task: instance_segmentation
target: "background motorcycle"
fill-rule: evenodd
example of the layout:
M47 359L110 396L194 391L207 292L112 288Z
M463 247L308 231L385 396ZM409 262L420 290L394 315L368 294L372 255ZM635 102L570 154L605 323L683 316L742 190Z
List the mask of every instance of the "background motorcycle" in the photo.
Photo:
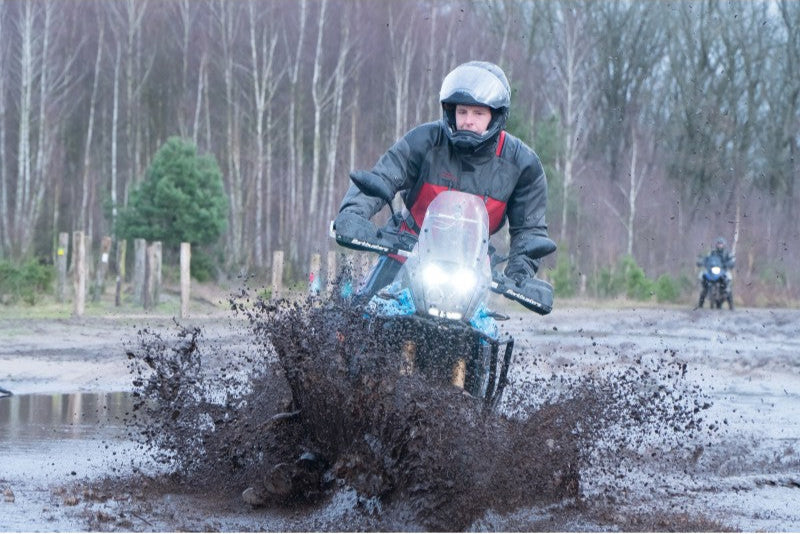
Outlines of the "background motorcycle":
M701 296L705 294L710 303L710 307L718 309L722 307L723 302L727 301L730 309L733 309L733 304L732 293L729 286L728 274L719 255L715 254L711 254L702 261L703 269L701 276L702 291Z

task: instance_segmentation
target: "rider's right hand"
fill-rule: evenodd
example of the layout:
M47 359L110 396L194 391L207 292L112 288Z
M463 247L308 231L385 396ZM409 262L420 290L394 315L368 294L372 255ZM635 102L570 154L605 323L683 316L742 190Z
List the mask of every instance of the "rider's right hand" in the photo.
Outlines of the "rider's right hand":
M334 220L334 228L337 233L345 237L368 241L374 241L378 235L378 227L371 221L362 216L350 211L341 211Z

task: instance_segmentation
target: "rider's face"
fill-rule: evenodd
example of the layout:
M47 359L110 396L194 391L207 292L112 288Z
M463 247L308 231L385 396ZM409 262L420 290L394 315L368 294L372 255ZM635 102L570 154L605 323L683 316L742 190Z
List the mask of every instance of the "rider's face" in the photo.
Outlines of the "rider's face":
M482 134L486 132L492 117L490 109L484 106L466 105L457 104L455 109L456 123L457 130L464 130L471 131L478 134Z

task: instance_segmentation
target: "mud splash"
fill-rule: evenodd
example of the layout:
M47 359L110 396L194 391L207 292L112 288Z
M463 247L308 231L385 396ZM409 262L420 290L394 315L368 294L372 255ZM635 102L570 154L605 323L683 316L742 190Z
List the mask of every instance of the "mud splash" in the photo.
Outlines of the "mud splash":
M430 383L420 376L404 374L399 353L382 350L361 311L344 303L311 299L301 304L263 301L244 292L230 302L235 314L247 320L251 349L219 359L207 357L225 348L207 346L199 329L178 328L178 343L166 341L161 333L143 330L140 347L129 352L139 403L141 439L182 485L207 486L238 494L249 486L252 502L279 507L314 506L338 492L353 491L364 529L465 531L490 513L507 514L527 507L554 504L582 508L588 500L612 499L633 464L643 463L664 449L648 446L653 441L673 440L669 461L679 457L689 462L694 452L688 445L716 427L703 421L703 411L710 406L700 391L683 384L686 367L673 353L637 362L626 369L601 369L589 376L518 376L498 414L484 413L479 401L457 389Z

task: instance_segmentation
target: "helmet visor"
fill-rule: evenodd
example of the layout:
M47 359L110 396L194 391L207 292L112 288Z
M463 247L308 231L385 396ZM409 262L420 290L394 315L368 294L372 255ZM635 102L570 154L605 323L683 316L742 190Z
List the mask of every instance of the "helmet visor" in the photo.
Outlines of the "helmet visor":
M494 109L507 108L510 102L510 96L507 88L499 78L484 68L473 65L462 65L450 72L443 81L440 93L440 102L445 103L475 105L483 105Z

